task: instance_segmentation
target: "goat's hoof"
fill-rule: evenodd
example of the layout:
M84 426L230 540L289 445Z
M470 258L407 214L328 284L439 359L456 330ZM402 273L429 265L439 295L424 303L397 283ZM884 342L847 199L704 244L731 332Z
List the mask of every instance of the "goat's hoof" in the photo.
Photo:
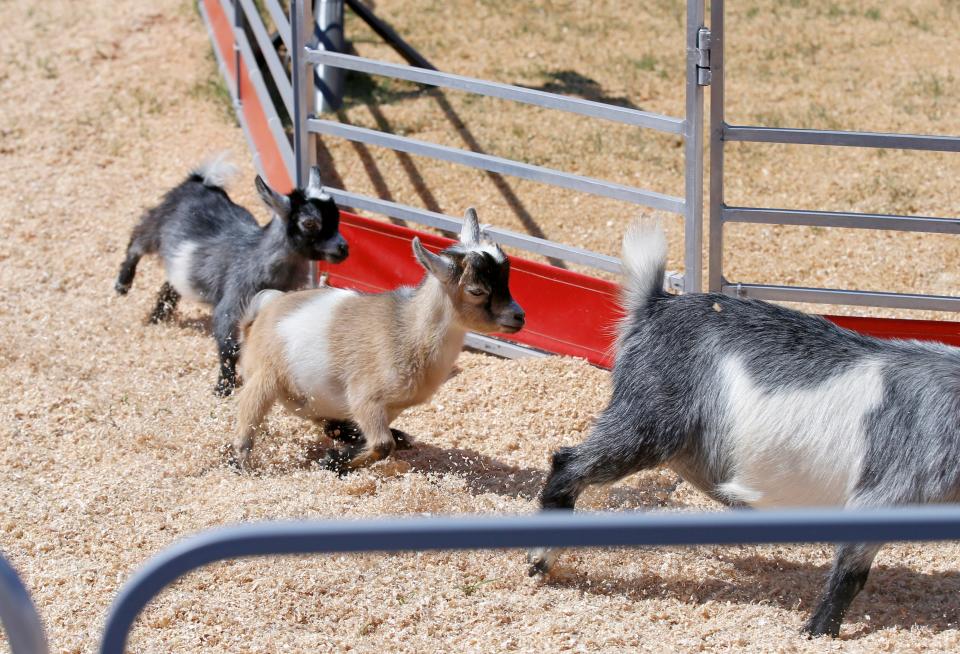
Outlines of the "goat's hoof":
M826 636L832 638L839 637L840 625L829 622L831 621L819 619L814 615L806 622L801 631L801 633L805 635L810 639Z
M330 449L321 462L322 467L326 469L337 473L339 477L345 476L351 469L350 465L354 457L347 451L335 449Z
M231 395L234 389L234 385L228 382L219 381L214 388L214 394L218 397L225 398Z
M355 422L347 420L328 420L324 426L324 434L328 437L339 442L353 444L362 443L364 439L363 433Z
M390 430L394 440L394 448L397 450L410 450L414 448L413 439L406 433L397 429L391 428Z
M115 292L120 295L126 295L131 288L131 284L124 284L118 281L114 285Z
M549 574L557 559L557 555L555 551L547 548L537 548L528 550L527 561L530 565L528 569L528 576L532 577L537 576L545 576Z
M224 465L239 474L245 473L250 471L249 462L249 451L239 452L230 444L226 444L220 448L220 458Z

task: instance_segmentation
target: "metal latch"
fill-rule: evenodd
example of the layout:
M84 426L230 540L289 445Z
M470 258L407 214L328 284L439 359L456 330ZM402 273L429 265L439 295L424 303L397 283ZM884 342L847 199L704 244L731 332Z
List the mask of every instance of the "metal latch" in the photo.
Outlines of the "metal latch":
M706 86L711 83L710 53L711 41L711 33L708 27L700 27L697 34L697 43L696 47L697 59L696 63L697 69L697 80L699 85Z

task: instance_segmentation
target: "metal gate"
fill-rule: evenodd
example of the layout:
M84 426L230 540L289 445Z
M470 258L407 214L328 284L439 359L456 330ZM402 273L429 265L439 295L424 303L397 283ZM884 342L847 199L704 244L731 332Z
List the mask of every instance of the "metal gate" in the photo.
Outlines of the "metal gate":
M723 274L723 227L729 223L749 223L903 231L948 234L960 234L960 220L932 217L828 211L793 210L742 206L727 206L724 202L724 144L729 141L929 151L960 152L960 137L728 125L725 121L724 107L724 0L713 0L711 7L711 64L712 74L710 132L710 189L709 290L739 297L808 303L835 304L960 312L960 297L853 290L783 286L728 281ZM923 337L936 328L935 324L903 334ZM934 321L900 321L901 329L909 329L908 322L929 323ZM955 337L957 330L954 324L949 330Z
M684 217L684 274L668 273L666 284L682 292L698 292L702 286L703 140L704 26L704 0L689 0L686 5L685 117L679 118L418 67L394 64L322 49L314 44L311 0L291 0L289 17L277 0L263 0L263 5L292 60L290 77L253 0L199 0L239 117L250 142L256 167L280 187L302 183L316 155L316 135L346 139L674 213ZM322 118L314 113L317 97L314 69L323 69L323 81L332 67L486 96L677 135L684 141L684 197L679 197L463 149L453 148ZM467 345L510 356L533 355L529 347L548 352L584 356L594 363L609 366L613 324L618 317L616 285L602 279L515 259L520 275L518 300L529 310L526 329L505 339L468 334ZM347 214L348 240L360 240L344 264L321 268L330 274L330 283L375 291L417 281L420 270L406 266L410 251L397 244L423 233L395 229L391 224ZM513 248L614 273L621 271L619 259L571 245L486 225L482 229L487 238ZM339 204L450 232L460 231L461 219L337 188L324 187ZM378 256L388 256L391 246L396 248L389 266L361 266L357 253L376 246ZM281 105L293 120L292 145L283 130L278 110ZM384 267L401 269L403 276L385 276ZM264 64L255 59L258 48Z

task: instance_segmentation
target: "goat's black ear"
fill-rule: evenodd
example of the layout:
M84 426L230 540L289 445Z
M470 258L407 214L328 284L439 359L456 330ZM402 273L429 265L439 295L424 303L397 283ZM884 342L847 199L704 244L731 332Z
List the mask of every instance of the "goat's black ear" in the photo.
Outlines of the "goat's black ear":
M477 213L473 207L466 209L459 241L464 245L469 247L478 244L481 236Z
M451 281L455 272L455 267L454 263L444 256L432 253L423 246L419 238L415 237L412 243L413 251L416 259L427 271L437 277L440 281L445 283Z
M265 204L281 217L285 219L290 213L290 201L288 197L278 193L269 187L261 177L257 175L255 181L256 190Z

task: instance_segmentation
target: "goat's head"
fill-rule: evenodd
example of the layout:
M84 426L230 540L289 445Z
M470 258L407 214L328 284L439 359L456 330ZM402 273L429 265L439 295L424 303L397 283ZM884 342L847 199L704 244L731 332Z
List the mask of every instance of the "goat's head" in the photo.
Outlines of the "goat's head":
M512 333L519 331L525 323L525 313L518 303L513 300L509 288L510 263L503 251L496 244L482 239L476 211L472 207L466 211L460 242L435 255L425 249L417 237L412 243L415 256L428 272L439 280L452 301L460 324L470 330L483 333L497 332Z
M348 256L348 246L346 240L339 234L339 210L331 196L322 190L319 168L315 166L311 168L307 186L303 189L297 188L285 196L271 189L258 175L256 179L256 188L262 199L286 224L288 237L295 251L311 260L325 260L335 264L343 261Z

